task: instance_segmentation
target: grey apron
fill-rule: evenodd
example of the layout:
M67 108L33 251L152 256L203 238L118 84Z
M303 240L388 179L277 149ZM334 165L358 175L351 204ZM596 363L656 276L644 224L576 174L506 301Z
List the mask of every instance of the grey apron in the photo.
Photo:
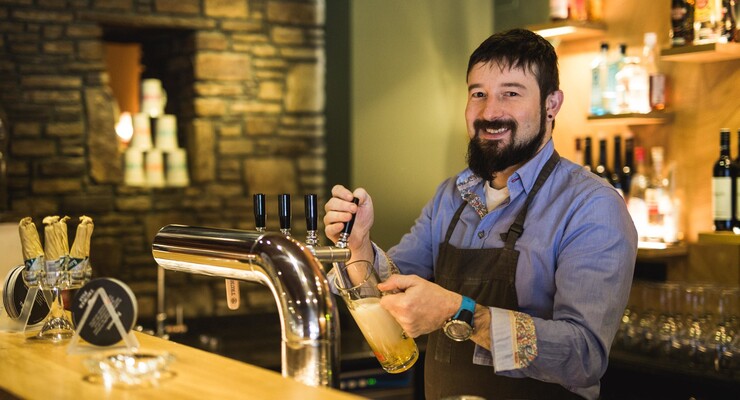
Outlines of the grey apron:
M436 283L447 289L472 298L478 304L512 310L519 310L515 282L519 251L514 249L516 242L522 233L526 215L529 205L560 159L558 153L554 152L541 171L521 210L507 232L501 235L506 245L502 248L474 249L459 249L448 243L467 203L463 203L456 212L448 228L444 242L440 244L438 261L434 273ZM425 394L428 399L438 399L454 395L476 395L489 399L577 399L581 398L559 385L528 378L512 378L496 375L492 367L472 364L475 343L470 340L463 342L456 342L448 338L440 329L429 334L425 360Z

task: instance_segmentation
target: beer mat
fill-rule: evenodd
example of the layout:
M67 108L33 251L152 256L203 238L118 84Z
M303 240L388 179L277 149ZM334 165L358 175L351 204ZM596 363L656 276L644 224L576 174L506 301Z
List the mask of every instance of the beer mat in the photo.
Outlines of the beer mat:
M3 297L3 303L7 313L12 319L19 319L29 289L20 276L25 266L21 265L13 269L8 276L4 284ZM31 312L27 324L34 325L44 320L51 310L45 299L42 291L40 289L36 294L34 306L31 308Z
M79 330L79 336L89 343L98 346L107 346L115 344L123 339L101 297L96 298L83 326L79 327L81 321L89 305L89 301L93 298L98 290L102 288L107 295L121 322L126 333L130 332L136 322L138 309L135 295L125 283L113 278L97 278L90 281L77 291L72 302L72 317Z

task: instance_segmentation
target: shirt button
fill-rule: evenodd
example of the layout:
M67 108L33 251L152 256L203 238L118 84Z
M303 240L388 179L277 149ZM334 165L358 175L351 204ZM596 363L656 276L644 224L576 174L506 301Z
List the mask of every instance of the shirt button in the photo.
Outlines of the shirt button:
M483 239L485 236L485 232L483 231L479 231L477 235L478 235L479 238Z

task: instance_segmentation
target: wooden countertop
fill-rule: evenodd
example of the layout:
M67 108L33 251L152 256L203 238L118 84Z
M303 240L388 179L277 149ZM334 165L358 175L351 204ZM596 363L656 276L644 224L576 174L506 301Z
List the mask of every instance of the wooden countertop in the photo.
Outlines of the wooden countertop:
M158 387L114 387L108 390L101 384L85 380L90 374L84 364L84 360L96 353L73 355L67 354L67 341L57 345L48 342L25 339L29 334L0 332L0 398L49 399L72 399L76 400L95 399L163 399L185 398L200 399L305 399L328 400L359 399L360 397L329 388L309 387L272 371L148 335L135 332L140 344L139 353L168 352L176 358L168 368L173 374L159 381Z

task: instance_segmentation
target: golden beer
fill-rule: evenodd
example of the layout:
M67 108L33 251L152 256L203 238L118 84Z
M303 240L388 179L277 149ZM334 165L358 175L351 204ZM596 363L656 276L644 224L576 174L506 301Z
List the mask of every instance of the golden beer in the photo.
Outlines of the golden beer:
M398 323L380 304L380 298L374 297L369 297L364 299L352 300L348 306L351 314L384 370L390 373L400 373L409 369L418 359L418 349L413 339L406 336Z

